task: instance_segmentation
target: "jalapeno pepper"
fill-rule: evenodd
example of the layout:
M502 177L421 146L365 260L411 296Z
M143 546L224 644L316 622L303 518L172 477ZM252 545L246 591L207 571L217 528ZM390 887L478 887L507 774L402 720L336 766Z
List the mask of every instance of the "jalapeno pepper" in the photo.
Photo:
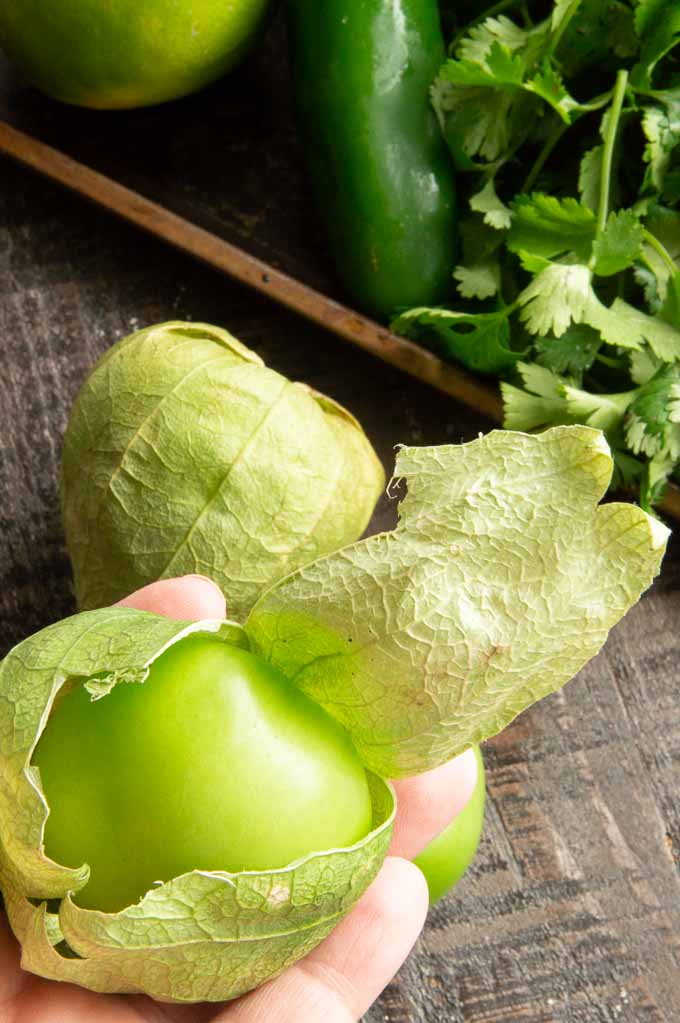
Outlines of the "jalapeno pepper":
M429 88L445 57L437 0L288 0L288 21L295 94L312 181L340 277L356 304L366 312L384 319L398 308L442 301L450 289L456 253L456 209L452 167L429 101Z

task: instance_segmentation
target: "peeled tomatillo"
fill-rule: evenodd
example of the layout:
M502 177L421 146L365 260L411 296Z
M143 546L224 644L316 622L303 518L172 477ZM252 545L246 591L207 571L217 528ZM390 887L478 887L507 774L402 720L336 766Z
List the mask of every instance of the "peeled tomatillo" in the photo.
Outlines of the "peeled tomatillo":
M456 817L419 855L414 861L424 874L428 885L430 905L436 903L454 887L466 872L475 857L482 833L486 795L484 763L480 749L477 745L474 749L477 762L477 780L470 800Z
M90 864L90 880L75 898L80 906L112 912L136 902L159 881L166 881L194 869L234 872L282 867L307 854L354 844L371 830L371 802L364 768L347 734L331 717L257 656L210 637L188 637L168 649L152 665L144 683L119 683L105 696L94 702L81 684L68 691L54 709L33 756L50 809L44 840L46 855L64 865Z

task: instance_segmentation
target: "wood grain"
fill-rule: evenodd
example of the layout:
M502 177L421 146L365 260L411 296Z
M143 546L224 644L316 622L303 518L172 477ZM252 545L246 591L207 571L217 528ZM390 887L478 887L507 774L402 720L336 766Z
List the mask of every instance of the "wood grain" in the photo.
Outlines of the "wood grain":
M446 363L427 350L389 331L380 325L249 254L241 249L166 209L136 192L89 168L51 147L0 121L0 151L36 170L143 229L280 303L344 339L497 420L502 417L502 405L496 389L482 384L459 368Z

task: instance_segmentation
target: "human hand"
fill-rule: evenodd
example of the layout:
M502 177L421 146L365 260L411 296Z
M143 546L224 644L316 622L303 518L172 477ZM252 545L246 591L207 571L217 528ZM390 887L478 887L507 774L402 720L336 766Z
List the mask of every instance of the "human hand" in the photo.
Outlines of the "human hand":
M422 873L410 861L464 808L476 784L476 761L470 750L442 767L395 783L399 807L391 850L378 876L352 911L312 953L260 988L228 1004L168 1005L157 1003L144 996L100 995L70 984L51 982L20 970L20 951L4 916L0 922L0 1023L167 1023L332 1023L356 1023L405 961L422 928L428 908L427 887ZM226 617L225 599L214 583L198 575L156 582L127 597L121 604L186 620Z

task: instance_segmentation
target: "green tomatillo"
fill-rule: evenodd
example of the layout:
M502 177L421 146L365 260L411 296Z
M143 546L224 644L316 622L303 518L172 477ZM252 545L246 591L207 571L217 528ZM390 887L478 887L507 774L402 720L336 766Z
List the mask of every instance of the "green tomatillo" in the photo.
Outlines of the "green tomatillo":
M242 59L261 25L269 0L232 0L222 3L206 0L57 0L5 0L0 5L0 45L33 83L49 95L68 103L102 109L131 108L163 102L196 91L224 74Z
M336 402L265 367L260 358L225 331L205 324L172 322L140 330L112 347L94 367L76 398L65 434L61 470L61 504L67 544L72 559L78 604L83 610L105 605L156 579L193 573L211 576L227 594L229 617L241 621L266 587L298 567L359 538L366 527L385 482L383 468L357 420Z
M104 699L93 701L84 686L74 687L57 705L33 758L50 808L45 834L45 851L54 860L76 868L87 861L91 877L77 897L78 905L112 912L136 902L160 880L166 881L195 869L237 872L282 867L314 851L352 845L369 834L372 820L371 800L365 771L344 730L328 715L259 657L213 638L189 637L167 650L152 666L144 684L117 685Z
M650 583L659 567L669 532L633 504L599 504L612 474L612 458L600 432L586 427L559 427L536 436L496 431L467 445L400 449L394 474L407 483L396 528L319 558L277 581L257 599L242 624L226 621L180 622L124 607L87 611L50 626L16 646L0 665L0 886L26 971L104 992L143 992L163 1002L231 999L275 976L314 948L351 909L379 871L390 844L397 799L389 780L427 771L500 731L523 709L562 686L599 650L609 631Z
M482 831L486 795L484 763L480 749L476 746L477 777L472 796L464 808L448 826L416 857L415 862L425 876L428 886L430 905L436 903L454 887L463 876L472 862L478 847Z

